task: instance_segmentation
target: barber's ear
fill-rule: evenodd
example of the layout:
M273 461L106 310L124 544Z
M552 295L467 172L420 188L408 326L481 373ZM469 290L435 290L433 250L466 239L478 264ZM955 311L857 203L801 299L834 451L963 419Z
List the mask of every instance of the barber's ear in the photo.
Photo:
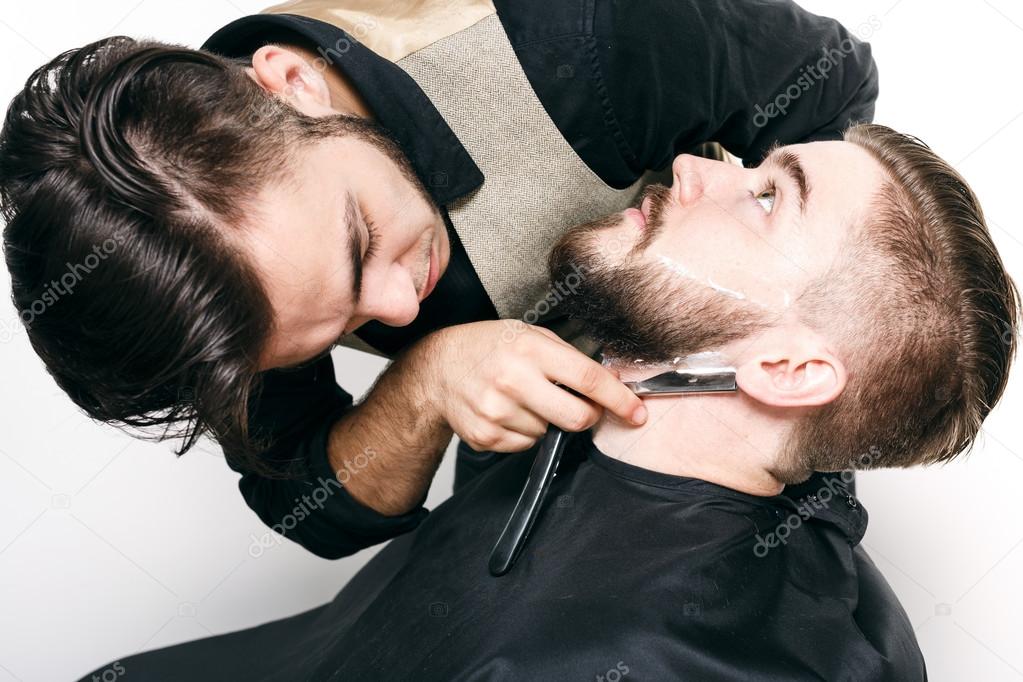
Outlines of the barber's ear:
M819 345L811 343L803 345L794 345L771 352L758 353L736 368L736 382L739 389L762 404L782 407L791 407L824 405L836 399L844 389L847 382L847 371L841 360Z
M304 59L294 52L275 45L264 45L252 54L252 68L246 71L259 85L268 91L285 97L291 105L303 113L312 116L322 116L338 113L332 109L329 89L323 75L315 69Z

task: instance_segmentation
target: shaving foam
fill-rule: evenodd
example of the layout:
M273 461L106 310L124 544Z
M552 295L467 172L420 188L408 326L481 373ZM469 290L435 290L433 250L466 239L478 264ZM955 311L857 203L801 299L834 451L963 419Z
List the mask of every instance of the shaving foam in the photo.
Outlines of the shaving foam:
M676 274L691 280L709 288L721 294L737 300L743 300L762 308L770 310L771 306L751 298L744 292L726 287L714 281L712 277L704 278L696 275L680 263L660 253L657 258L661 265ZM782 291L783 296L782 307L787 309L791 304L791 297L787 291Z

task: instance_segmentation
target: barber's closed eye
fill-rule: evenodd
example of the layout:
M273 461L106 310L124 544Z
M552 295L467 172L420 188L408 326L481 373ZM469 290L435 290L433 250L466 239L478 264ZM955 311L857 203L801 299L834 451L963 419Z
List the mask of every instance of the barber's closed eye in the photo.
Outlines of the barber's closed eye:
M379 244L379 235L376 227L373 221L364 213L362 216L367 229L368 240L367 241L367 248L363 258L363 262L368 262L376 255Z
M754 195L754 200L758 202L767 214L772 214L775 202L776 189L773 182L769 187Z

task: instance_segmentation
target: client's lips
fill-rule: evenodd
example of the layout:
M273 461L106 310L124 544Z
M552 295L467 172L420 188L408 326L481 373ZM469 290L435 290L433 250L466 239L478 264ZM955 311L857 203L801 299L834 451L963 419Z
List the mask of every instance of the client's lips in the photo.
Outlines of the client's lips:
M652 198L648 194L641 203L640 210L644 217L645 221L648 221L650 216L650 210L652 202Z
M634 208L629 208L624 211L624 215L629 219L633 221L640 230L645 229L647 220L646 221L646 216L641 210Z
M423 291L420 300L423 300L431 294L439 278L439 257L434 253L434 249L430 249L430 259L428 272Z

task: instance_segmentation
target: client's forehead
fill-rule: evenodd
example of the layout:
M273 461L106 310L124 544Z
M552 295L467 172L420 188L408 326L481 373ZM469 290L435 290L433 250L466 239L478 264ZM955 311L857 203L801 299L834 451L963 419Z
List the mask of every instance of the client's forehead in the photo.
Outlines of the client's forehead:
M854 215L862 212L867 199L879 189L884 178L883 169L870 153L858 145L843 141L824 141L787 146L783 149L797 154L806 172L808 182L812 188L811 196L807 204L807 219L826 220L841 215Z
M843 141L822 141L788 146L784 150L796 153L804 169L810 190L804 221L806 239L823 252L828 252L840 243L848 226L860 224L869 217L873 198L885 179L883 168L870 153L858 145Z

